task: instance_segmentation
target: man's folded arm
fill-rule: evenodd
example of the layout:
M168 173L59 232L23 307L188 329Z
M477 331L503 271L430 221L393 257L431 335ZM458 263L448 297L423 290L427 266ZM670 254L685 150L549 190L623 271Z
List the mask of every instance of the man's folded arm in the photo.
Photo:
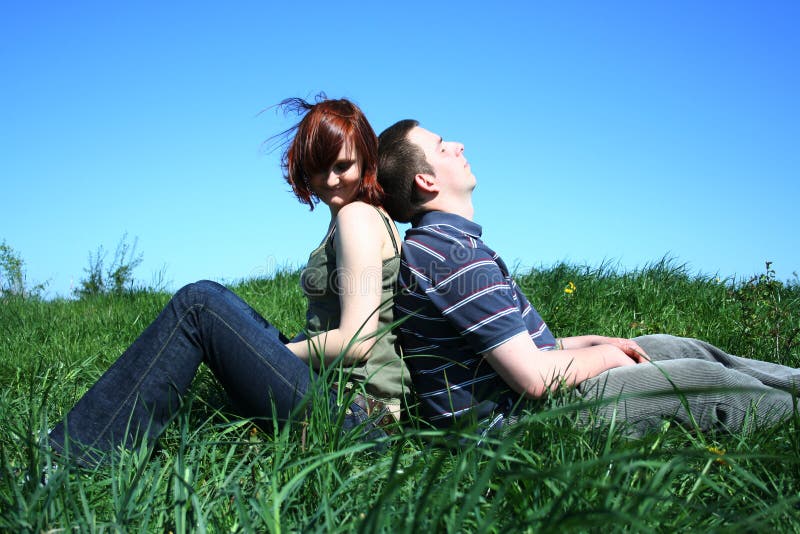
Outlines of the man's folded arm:
M557 388L562 381L570 386L576 385L609 369L638 363L614 344L596 344L571 348L568 339L563 350L542 351L537 348L527 333L520 333L498 346L484 353L484 358L508 385L512 390L529 398L538 398Z
M649 358L645 351L633 339L623 338L615 338L597 335L583 335L563 338L559 338L557 342L557 347L561 349L576 349L585 348L598 345L612 345L618 348L638 363L649 361Z

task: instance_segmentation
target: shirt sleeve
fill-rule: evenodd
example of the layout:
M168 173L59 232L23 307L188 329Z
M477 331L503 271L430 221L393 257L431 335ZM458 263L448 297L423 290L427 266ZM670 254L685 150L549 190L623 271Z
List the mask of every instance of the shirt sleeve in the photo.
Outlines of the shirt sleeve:
M434 254L421 254L427 257L428 264L425 269L429 283L424 290L431 303L457 332L467 341L475 353L483 353L502 344L514 336L528 331L522 316L519 302L511 284L509 275L503 271L494 257L484 248L444 241L426 240L425 246Z

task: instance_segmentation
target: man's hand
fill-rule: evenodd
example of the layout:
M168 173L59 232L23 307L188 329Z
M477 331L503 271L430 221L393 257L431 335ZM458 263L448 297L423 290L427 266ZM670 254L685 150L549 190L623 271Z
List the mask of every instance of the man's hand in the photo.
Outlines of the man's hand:
M573 346L565 346L563 350L539 351L528 334L524 332L512 337L504 343L484 353L485 359L512 390L532 398L537 398L558 387L562 379L568 386L576 385L607 370L628 365L635 365L640 362L614 343L599 341L612 338L603 338L599 336L589 336L599 342L595 343L589 337L575 338L567 338L567 343L574 342ZM641 350L635 342L627 348L636 355L635 349Z
M563 338L559 338L560 345L564 350L585 348L600 345L610 345L619 349L636 363L645 363L650 361L649 357L643 349L632 339L620 338L614 338L596 335L585 335Z
M603 341L602 344L608 344L618 348L637 363L645 363L650 361L649 357L643 349L632 339L603 337Z

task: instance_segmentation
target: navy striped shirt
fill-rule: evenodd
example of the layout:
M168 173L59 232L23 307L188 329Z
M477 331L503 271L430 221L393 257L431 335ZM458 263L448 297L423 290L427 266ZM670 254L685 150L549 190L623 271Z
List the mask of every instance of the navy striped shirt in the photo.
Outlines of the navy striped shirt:
M481 355L526 331L539 349L553 350L556 339L512 278L503 260L480 239L482 230L479 225L455 214L433 211L415 218L405 236L399 278L400 291L395 298L395 310L398 318L405 318L399 329L404 355L424 417L437 427L447 427L468 417L471 422L485 420L509 409L520 396L512 392Z

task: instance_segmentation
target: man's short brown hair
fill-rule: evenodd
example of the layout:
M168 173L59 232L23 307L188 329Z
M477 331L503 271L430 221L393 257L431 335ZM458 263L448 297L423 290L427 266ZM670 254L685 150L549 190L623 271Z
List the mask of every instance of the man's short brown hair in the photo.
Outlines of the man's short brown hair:
M416 144L409 140L408 135L411 130L419 125L418 121L411 119L405 119L394 124L383 131L379 137L378 166L378 181L384 192L383 206L391 217L400 222L409 222L414 215L419 211L422 199L419 194L415 185L415 176L420 173L424 174L435 175L434 169L427 161L423 150Z

